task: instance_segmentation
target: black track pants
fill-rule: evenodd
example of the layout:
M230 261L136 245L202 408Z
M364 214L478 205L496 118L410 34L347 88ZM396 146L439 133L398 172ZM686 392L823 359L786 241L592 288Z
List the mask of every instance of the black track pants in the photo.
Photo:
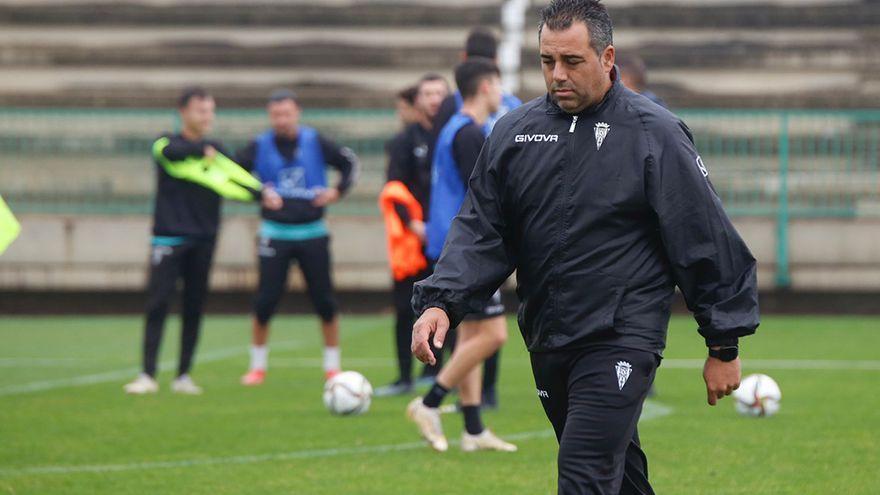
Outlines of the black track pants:
M162 338L169 305L176 288L178 279L183 279L181 344L178 371L178 375L186 374L190 370L199 335L204 303L207 295L208 282L215 244L214 239L187 239L181 244L173 246L153 246L147 292L146 322L143 343L143 372L154 377L157 371L157 359Z
M558 494L563 495L587 494L596 495L640 494L645 495L654 493L648 481L647 461L639 443L637 425L643 404L659 363L659 357L650 352L610 346L594 346L570 351L530 354L538 394L546 414L553 426L559 442L558 467Z

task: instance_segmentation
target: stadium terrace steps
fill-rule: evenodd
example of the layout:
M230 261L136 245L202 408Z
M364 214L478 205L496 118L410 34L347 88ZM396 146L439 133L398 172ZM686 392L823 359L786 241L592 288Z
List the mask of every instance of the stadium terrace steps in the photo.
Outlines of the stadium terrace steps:
M291 29L268 28L109 29L57 28L45 34L29 28L12 27L0 30L1 60L6 67L260 67L301 67L408 68L421 69L452 66L460 59L461 41L466 37L467 29L400 28L396 29L330 28ZM774 70L831 69L848 68L867 72L880 70L880 57L874 56L873 43L876 39L869 30L843 29L812 32L808 30L779 30L760 36L749 30L629 29L616 36L615 45L621 52L635 51L651 62L652 69L758 67ZM527 61L538 60L537 40L530 36L522 58Z
M424 71L438 71L449 76L467 29L432 29L430 46L426 46L424 31L407 28L361 32L354 28L314 28L294 35L272 28L255 36L252 28L232 29L226 37L217 29L152 30L148 28L101 30L60 27L40 39L38 29L17 27L0 33L0 105L167 107L182 83L208 84L225 106L260 107L267 92L279 85L295 86L309 107L388 108L393 91L416 79ZM876 74L880 72L880 59L872 51L877 34L867 30L778 30L762 36L743 29L719 31L717 42L705 43L715 33L705 30L632 29L619 32L616 43L620 53L637 52L652 65L651 83L655 90L676 107L765 107L873 107L877 93ZM536 96L544 90L537 68L524 70L524 98ZM523 59L527 63L538 58L534 40L524 48Z
M393 92L414 80L421 72L438 70L447 76L458 59L461 43L471 25L483 24L498 28L501 0L477 3L460 0L370 1L264 0L247 4L228 0L111 2L104 0L0 1L0 73L0 106L89 106L168 107L181 84L196 82L209 86L224 106L261 107L265 94L274 87L285 84L298 90L305 104L312 107L390 108ZM618 50L641 53L652 69L651 83L660 95L675 106L870 107L876 101L880 60L872 51L880 36L880 2L828 0L705 1L685 0L626 0L612 4ZM543 87L535 64L523 71L525 99L542 93ZM526 36L523 58L526 64L537 59L537 36ZM542 1L534 1L527 26L532 26ZM776 82L767 92L763 78Z
M58 3L49 8L42 2L29 3L7 2L0 4L0 23L42 25L166 26L170 25L193 26L243 26L391 26L400 25L433 26L498 24L500 19L499 1L464 2L415 1L397 2L380 1L360 2L319 1L301 2L258 1L250 2L206 1L195 2L142 2L122 1L118 2L72 1Z
M237 2L210 0L196 2L122 1L67 1L58 2L32 2L10 1L0 2L0 23L43 25L141 25L158 26L167 25L340 26L393 26L400 25L433 26L495 24L500 22L500 0L488 0L480 2L444 1L273 1ZM872 27L880 24L880 12L873 0L851 1L828 0L748 1L721 1L669 0L664 2L640 0L632 0L609 5L617 28L655 26L678 27L735 27L750 26L756 28L803 27ZM536 21L538 9L545 1L535 1L531 10L531 18Z
M263 105L265 97L274 87L288 86L296 89L308 108L388 108L391 104L391 91L417 79L425 71L430 69L343 67L280 68L234 68L198 67L194 68L140 67L73 67L0 68L0 105L25 106L168 107L182 85L196 83L210 87L224 107L258 107ZM858 70L771 70L756 68L659 69L651 73L651 85L675 107L871 107L878 94L877 80ZM521 95L528 99L541 94L544 87L542 76L536 70L524 72ZM448 69L439 72L450 79L452 75Z

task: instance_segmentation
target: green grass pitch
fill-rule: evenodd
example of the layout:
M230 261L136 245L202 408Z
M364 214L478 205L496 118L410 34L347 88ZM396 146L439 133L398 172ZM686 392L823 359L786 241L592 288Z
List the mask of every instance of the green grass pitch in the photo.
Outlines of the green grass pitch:
M518 439L519 453L461 453L454 445L447 454L436 454L423 445L402 411L409 398L374 399L370 412L360 417L331 417L322 405L319 337L315 320L307 317L280 317L275 321L268 383L252 390L237 384L247 362L248 319L244 317L210 317L206 320L194 376L207 392L201 397L174 396L169 388L178 337L177 322L169 320L163 352L162 391L153 397L125 397L121 387L137 370L141 324L140 317L1 318L0 328L0 494L436 494L554 494L556 444L537 399L526 353L514 325L502 358L500 390L501 410L484 415L487 425L505 437ZM760 419L739 417L728 398L715 408L707 406L699 367L705 351L690 318L673 318L666 358L657 378L658 397L649 403L640 428L653 482L659 494L868 494L880 491L880 319L848 317L766 317L758 335L743 341L744 373L764 372L778 380L783 392L782 410L776 417ZM346 316L342 319L344 368L361 371L378 387L393 378L391 316ZM446 414L444 424L450 439L460 437L461 417Z

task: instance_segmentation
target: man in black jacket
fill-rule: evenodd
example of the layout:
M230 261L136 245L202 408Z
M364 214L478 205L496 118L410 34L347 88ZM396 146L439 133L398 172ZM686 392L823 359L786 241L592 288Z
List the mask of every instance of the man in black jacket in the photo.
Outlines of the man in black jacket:
M227 158L228 154L220 142L207 137L213 125L215 105L213 97L201 87L184 88L179 100L178 107L182 128L181 132L164 134L152 145L157 174L157 185L153 223L152 251L147 292L148 297L143 345L143 372L124 387L128 394L145 394L158 392L159 386L156 380L158 354L169 304L179 279L183 279L180 358L172 390L177 393L200 394L203 390L192 381L189 375L199 335L203 307L208 289L208 281L220 219L221 197L243 201L262 200L265 208L274 209L280 207L280 198L270 190L263 191L260 182Z
M413 106L416 119L410 123L385 146L388 157L387 181L401 181L422 207L424 219L428 216L431 181L431 157L428 152L432 138L432 122L440 104L449 92L449 85L441 75L430 73L422 77L415 87ZM412 377L412 356L410 352L411 327L415 319L411 304L413 284L431 273L427 268L421 272L400 280L394 280L393 297L396 315L395 328L395 348L398 362L399 376L394 382L375 390L376 397L403 395L412 392L414 385ZM405 228L414 233L424 242L425 230L425 221L411 218L405 206L397 204L395 210ZM423 379L432 382L441 366L426 366L419 381Z
M448 328L456 326L464 315L483 304L516 268L520 303L519 326L529 350L538 394L559 439L558 492L565 494L652 493L636 428L644 399L662 357L675 285L679 286L709 348L704 373L709 404L731 393L739 384L738 338L753 333L759 322L754 258L724 212L686 126L672 114L621 85L614 63L611 21L604 7L597 0L556 0L541 12L540 53L548 93L503 116L486 142L472 176L465 201L453 224L433 276L415 285L414 308L420 316L413 329L413 352L421 361L432 362L428 339L441 346Z

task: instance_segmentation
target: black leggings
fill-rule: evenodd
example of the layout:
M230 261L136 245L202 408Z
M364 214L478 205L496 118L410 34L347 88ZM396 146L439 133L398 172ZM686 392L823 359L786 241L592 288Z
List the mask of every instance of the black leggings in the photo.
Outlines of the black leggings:
M637 431L637 425L647 393L653 381L660 358L651 352L604 345L597 345L577 350L530 354L538 394L548 418L553 426L559 442L558 465L558 494L563 495L585 494L598 495L650 495L654 493L648 481L647 459L641 449Z
M204 304L208 288L208 281L215 244L214 239L188 239L181 244L174 246L153 246L147 292L146 322L143 343L143 372L154 377L157 371L157 360L170 301L175 291L179 277L183 279L181 344L178 371L178 375L189 373L198 339Z
M259 249L259 285L254 304L254 313L258 321L263 324L267 323L274 314L287 284L288 274L291 262L296 261L299 265L305 279L309 296L316 312L324 322L331 322L337 314L337 307L331 275L331 259L329 249L329 237L324 237L299 241L292 241L261 239Z

